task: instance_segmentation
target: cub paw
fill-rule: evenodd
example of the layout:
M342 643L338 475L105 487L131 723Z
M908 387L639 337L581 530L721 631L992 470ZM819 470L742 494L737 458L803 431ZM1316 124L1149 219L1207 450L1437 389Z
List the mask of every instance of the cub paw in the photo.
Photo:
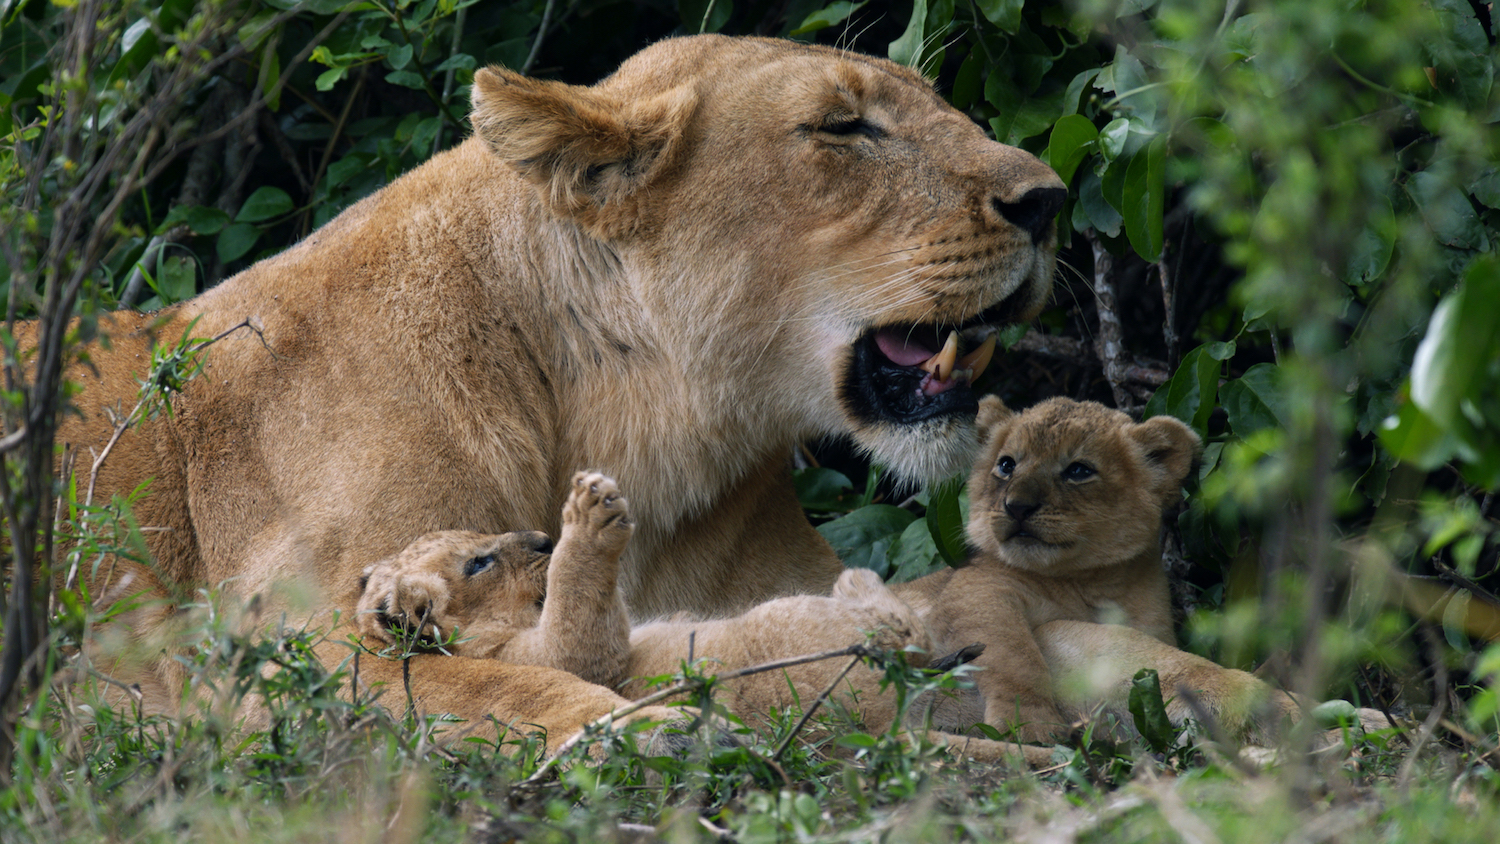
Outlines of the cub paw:
M931 644L924 625L908 604L889 590L879 576L872 571L864 569L846 569L839 577L832 591L832 597L845 605L857 628L874 634L870 644L881 649L896 650L912 646L924 651L931 651ZM913 664L919 664L923 661L914 655Z
M598 472L580 472L575 474L569 496L564 505L562 516L563 532L570 535L573 540L585 539L602 550L621 552L632 534L634 525L629 516L628 501L620 492L614 480Z
M873 570L857 568L848 568L843 571L836 581L832 591L832 597L862 603L868 603L890 593L879 576Z
M362 578L363 591L357 606L357 613L362 634L387 643L396 643L404 638L416 646L443 641L446 615L450 594L447 582L438 574L427 572L405 572L386 564L376 564L367 568Z

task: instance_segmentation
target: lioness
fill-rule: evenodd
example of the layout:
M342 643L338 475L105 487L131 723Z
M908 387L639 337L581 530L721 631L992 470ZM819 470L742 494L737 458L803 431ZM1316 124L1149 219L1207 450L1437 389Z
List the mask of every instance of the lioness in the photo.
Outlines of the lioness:
M603 633L598 640L576 639L569 654L596 654L594 679L637 697L646 691L644 679L672 673L690 651L732 669L857 643L871 630L885 647L909 646L940 654L981 643L973 693L931 699L931 709L910 712L907 726L962 730L982 721L1029 743L1062 739L1075 716L1102 704L1130 722L1125 703L1131 676L1142 667L1158 671L1174 724L1203 713L1236 737L1269 744L1283 720L1302 716L1297 700L1252 676L1177 649L1158 542L1163 512L1174 505L1199 448L1198 436L1176 419L1160 417L1142 423L1099 405L1054 398L1018 415L988 396L979 407L986 448L970 480L972 555L967 565L888 590L871 571L846 570L831 597L796 596L773 600L730 619L654 621L624 633L614 575L627 531L590 541L610 519L624 521L627 504L608 477L579 474L568 512L589 500L602 516L568 519L543 589L534 533L484 537L452 532L432 536L369 570L360 604L362 630L373 641L396 642L404 631L418 630L460 655L499 657L565 668L554 656L510 643L572 635L566 627ZM732 681L727 704L738 713L763 712L809 699L837 681L843 664L822 662ZM872 729L885 730L896 716L894 700L880 692L880 675L861 666L839 681L845 697ZM1051 755L1040 748L930 732L979 760L1019 754L1031 764L1045 764ZM1380 712L1359 709L1356 716L1367 730L1388 726ZM518 592L503 594L507 576ZM521 549L499 557L490 549ZM564 620L547 634L548 619ZM494 566L512 574L489 575Z
M317 597L291 619L355 610L358 572L434 529L555 529L573 473L598 466L635 492L636 530L620 578L632 616L734 612L779 595L829 592L842 566L796 505L784 458L798 441L844 433L910 478L941 474L970 459L977 401L968 384L994 347L977 342L986 327L1031 317L1049 295L1062 182L1031 154L993 142L914 71L880 59L786 41L702 36L658 42L592 88L530 79L496 68L474 74L472 137L348 209L303 241L195 298L152 315L120 313L99 323L112 340L69 374L83 386L60 438L97 454L113 430L108 408L131 408L156 340L214 336L247 319L256 330L234 332L209 350L206 372L174 399L174 412L126 432L101 467L97 494L126 493L152 478L150 494L135 507L156 564L102 565L92 594L109 595L124 581L164 598L222 582L233 595L260 595L275 618L284 586L303 584ZM533 725L563 736L624 700L569 674L487 660L419 658L411 661L411 691L426 710ZM142 682L148 708L167 708L182 685L176 662L167 655L124 678ZM398 664L374 660L360 678L399 683ZM143 631L165 628L177 610L167 599ZM322 656L334 664L348 654L332 636Z

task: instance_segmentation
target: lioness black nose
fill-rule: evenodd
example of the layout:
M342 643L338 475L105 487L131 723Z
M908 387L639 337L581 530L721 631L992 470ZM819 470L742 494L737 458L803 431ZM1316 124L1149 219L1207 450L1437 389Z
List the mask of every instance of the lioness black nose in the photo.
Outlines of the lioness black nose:
M1018 522L1024 521L1027 517L1039 509L1040 504L1036 502L1017 501L1008 499L1004 503L1004 508L1011 518Z
M522 539L524 544L533 551L544 554L552 552L554 546L551 537L544 533L540 532L527 532Z
M995 196L991 201L995 211L1008 222L1029 233L1033 243L1039 242L1045 235L1051 222L1061 208L1067 196L1065 189L1053 187L1038 187L1026 192L1018 201L1006 202Z

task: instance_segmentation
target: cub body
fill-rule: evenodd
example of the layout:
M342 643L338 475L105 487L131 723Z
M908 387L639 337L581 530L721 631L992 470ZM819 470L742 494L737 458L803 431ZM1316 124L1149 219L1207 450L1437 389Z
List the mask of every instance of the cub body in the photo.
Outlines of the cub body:
M563 669L637 699L650 691L649 679L678 672L690 657L707 659L712 674L799 656L818 646L835 649L863 643L890 650L913 646L912 661L924 665L930 644L921 620L869 570L845 569L828 596L791 596L770 600L731 618L658 620L629 628L618 580L622 552L631 533L627 502L611 479L596 473L579 473L564 508L561 535L554 550L544 534L527 532L486 535L448 530L424 536L392 558L369 567L360 582L359 625L367 643ZM765 713L808 701L830 685L849 660L814 662L722 681L726 705L741 714ZM895 716L893 700L876 692L881 675L861 664L849 670L840 698L872 724L889 725Z

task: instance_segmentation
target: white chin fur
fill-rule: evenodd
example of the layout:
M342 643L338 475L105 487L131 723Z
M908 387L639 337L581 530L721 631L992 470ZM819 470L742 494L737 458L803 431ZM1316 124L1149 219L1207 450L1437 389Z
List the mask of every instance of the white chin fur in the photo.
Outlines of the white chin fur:
M893 472L903 481L923 485L943 480L959 472L967 473L971 467L979 446L973 419L949 417L941 420L931 420L914 425L896 425L887 423L858 430L853 438L872 460Z

